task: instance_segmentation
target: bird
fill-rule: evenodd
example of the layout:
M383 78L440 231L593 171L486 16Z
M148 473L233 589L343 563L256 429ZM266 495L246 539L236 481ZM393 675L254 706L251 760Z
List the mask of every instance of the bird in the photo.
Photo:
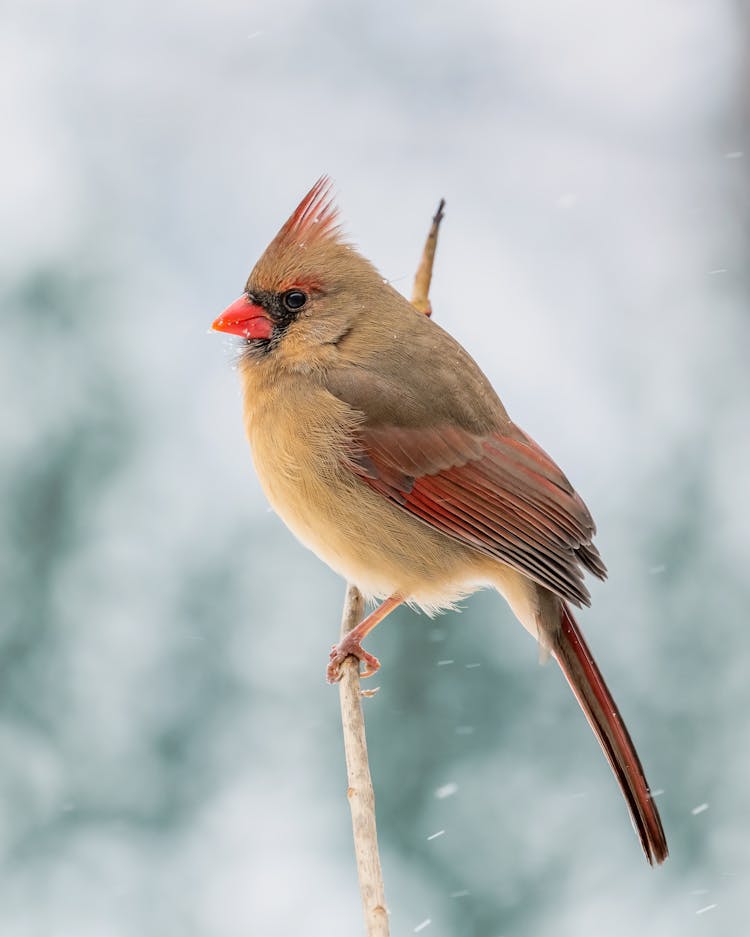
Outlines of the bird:
M241 296L213 321L213 329L242 338L238 361L245 426L257 475L271 506L300 541L378 606L330 651L328 682L340 680L340 665L351 654L364 663L363 677L372 675L381 664L361 646L366 634L403 602L430 612L448 609L478 588L493 587L502 595L521 624L559 664L612 768L649 864L664 862L668 854L666 837L636 749L571 609L591 604L584 570L603 580L608 572L593 541L595 526L590 512L563 472L546 452L512 421L491 384L469 353L432 319L415 309L350 242L343 233L330 179L323 175L309 190L253 267Z

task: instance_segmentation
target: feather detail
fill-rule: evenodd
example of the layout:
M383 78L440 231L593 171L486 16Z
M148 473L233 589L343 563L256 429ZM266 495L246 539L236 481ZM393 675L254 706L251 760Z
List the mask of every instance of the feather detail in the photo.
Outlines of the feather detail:
M247 292L262 291L276 293L297 287L309 293L322 290L328 277L325 272L335 268L343 257L350 261L354 254L342 237L338 211L332 195L332 184L328 176L322 176L308 192L278 232L254 267L246 285Z
M583 582L582 566L604 579L607 571L591 541L596 530L590 513L563 473L544 451L512 423L504 432L497 431L482 437L456 426L412 428L388 426L361 426L358 450L350 460L350 466L368 486L430 526L484 554L500 560L576 605L589 604L589 594Z
M339 217L332 193L333 186L329 176L323 175L316 182L302 200L276 236L275 242L278 247L289 247L294 246L303 247L321 240L337 240L340 232Z
M654 802L637 752L615 702L570 610L565 603L561 603L561 622L553 631L552 651L560 666L609 762L626 801L633 823L649 863L663 863L668 856L668 847L658 810Z

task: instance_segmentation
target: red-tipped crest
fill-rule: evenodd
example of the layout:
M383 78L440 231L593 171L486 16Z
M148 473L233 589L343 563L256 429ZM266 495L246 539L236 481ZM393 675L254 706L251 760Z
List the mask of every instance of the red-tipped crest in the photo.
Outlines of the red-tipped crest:
M329 238L335 239L339 232L338 211L333 201L331 180L324 174L317 181L303 199L279 232L276 240L287 244L291 243L302 245Z
M328 176L322 176L304 197L269 245L251 272L247 288L280 291L303 285L318 289L333 257L352 259L356 255L347 246L341 235L338 212L332 197L332 184Z

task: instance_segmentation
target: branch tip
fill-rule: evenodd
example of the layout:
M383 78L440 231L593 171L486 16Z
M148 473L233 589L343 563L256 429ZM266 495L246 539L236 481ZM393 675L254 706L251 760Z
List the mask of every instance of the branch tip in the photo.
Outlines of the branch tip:
M359 660L349 656L341 666L341 679L339 685L341 712L348 780L347 795L351 809L357 867L365 920L367 937L389 937L389 926L377 840L374 794L371 779L361 699L372 697L380 688L361 690ZM432 312L429 293L439 228L444 216L445 200L441 199L432 221L416 276L411 300L416 309L429 316ZM341 639L361 621L364 611L364 599L355 585L348 584L342 615Z

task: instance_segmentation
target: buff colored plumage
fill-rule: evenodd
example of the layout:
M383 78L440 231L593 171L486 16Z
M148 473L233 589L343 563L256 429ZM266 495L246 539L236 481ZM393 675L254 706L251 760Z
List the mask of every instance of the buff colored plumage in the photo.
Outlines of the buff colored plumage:
M366 663L365 676L380 666L360 645L367 632L402 601L432 610L450 607L458 598L483 586L494 586L506 599L523 626L556 657L613 767L649 862L662 862L668 853L665 837L635 749L569 608L590 602L583 570L604 578L607 572L592 541L595 530L589 511L556 464L509 417L486 377L465 350L434 322L415 310L342 236L325 178L308 193L252 270L244 293L213 325L246 339L239 369L244 389L245 424L257 472L270 503L296 536L335 570L382 604L332 652L328 676L335 681L341 661L352 652Z

